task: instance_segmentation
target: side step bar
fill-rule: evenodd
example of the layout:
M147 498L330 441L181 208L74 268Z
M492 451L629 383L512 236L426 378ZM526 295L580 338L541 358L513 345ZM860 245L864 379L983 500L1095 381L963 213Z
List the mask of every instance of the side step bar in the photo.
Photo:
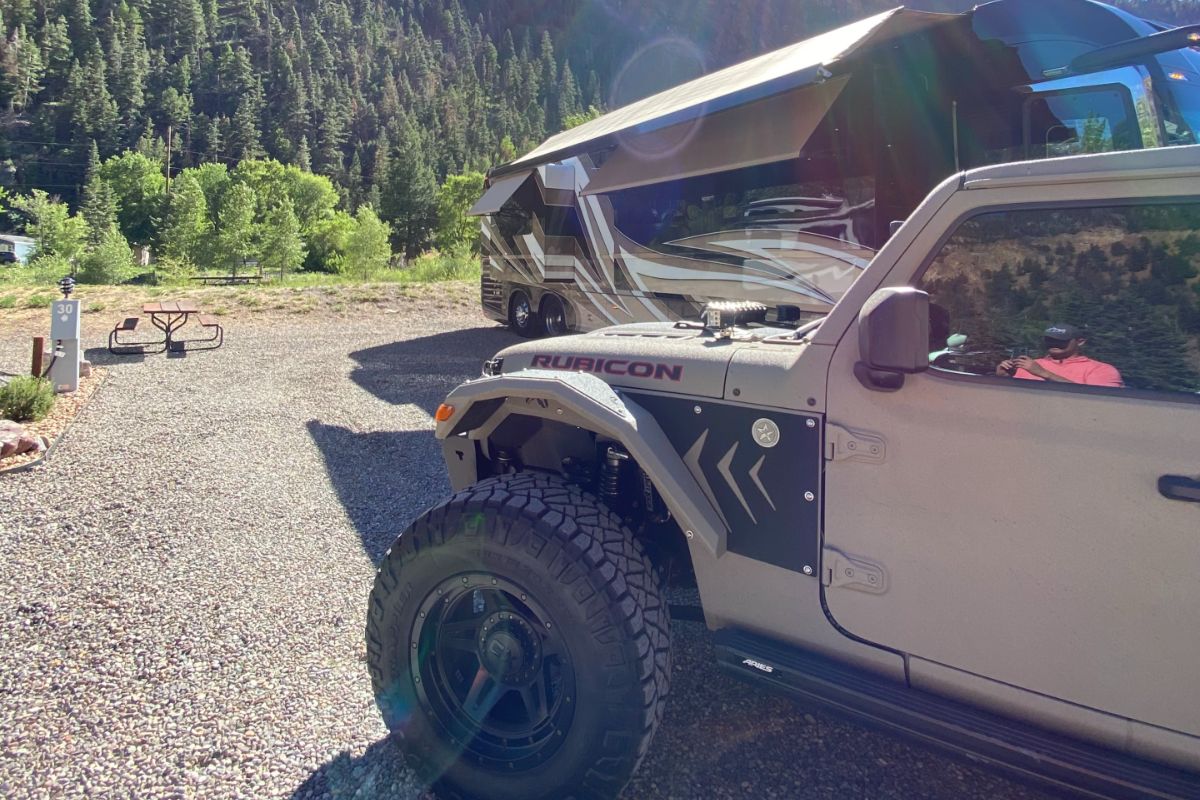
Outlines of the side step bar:
M1158 765L1111 750L1081 742L902 685L872 674L766 638L727 628L714 635L720 666L733 674L807 700L814 701L885 730L894 732L1083 796L1111 800L1197 800L1200 796L1200 774Z

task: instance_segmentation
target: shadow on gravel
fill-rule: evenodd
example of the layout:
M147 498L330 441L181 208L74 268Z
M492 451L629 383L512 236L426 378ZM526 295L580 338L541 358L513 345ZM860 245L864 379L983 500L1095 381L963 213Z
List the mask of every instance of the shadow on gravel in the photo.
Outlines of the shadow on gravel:
M349 428L310 420L306 427L320 450L331 481L340 500L360 536L365 552L374 565L412 519L450 493L440 446L430 430L358 433ZM502 328L492 327L451 331L350 352L356 364L350 376L355 383L388 404L417 406L431 417L450 390L466 380L479 376L483 360L519 339Z
M136 353L121 355L111 353L106 347L93 347L85 349L83 357L95 366L105 367L139 363L146 360L146 354Z
M405 340L357 351L349 355L358 363L350 377L357 384L381 399L392 404L416 404L432 415L449 391L465 380L479 376L482 362L500 350L521 340L500 326L458 330Z
M352 798L371 800L386 798L390 800L421 800L434 797L420 787L416 779L402 764L402 756L391 738L385 738L371 745L361 757L356 758L344 751L319 768L292 793L291 800L348 800Z
M429 431L381 432L359 433L344 427L311 420L305 425L322 454L328 474L340 501L360 536L363 548L372 564L377 564L387 549L408 523L435 502L448 494L449 487L445 478L440 445Z

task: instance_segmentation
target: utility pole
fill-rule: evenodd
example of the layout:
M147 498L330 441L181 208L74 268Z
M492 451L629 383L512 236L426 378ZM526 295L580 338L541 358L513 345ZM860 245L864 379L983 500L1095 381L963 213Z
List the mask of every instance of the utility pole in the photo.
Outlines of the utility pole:
M166 184L165 186L166 194L170 195L171 167L172 135L173 131L173 126L169 124L167 133L166 172Z

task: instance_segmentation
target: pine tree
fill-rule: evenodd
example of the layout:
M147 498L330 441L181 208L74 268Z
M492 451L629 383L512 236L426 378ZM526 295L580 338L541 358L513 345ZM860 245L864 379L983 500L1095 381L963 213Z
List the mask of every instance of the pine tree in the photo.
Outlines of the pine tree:
M558 128L563 127L566 120L582 111L577 83L568 61L563 63L557 96L556 115L559 123Z
M381 189L381 218L391 223L396 241L408 257L415 256L427 245L435 222L437 182L415 124L410 121L401 132L401 137L391 162L388 181Z
M93 245L99 244L108 234L117 230L117 207L115 194L112 188L100 175L101 165L97 143L94 138L90 143L86 181L82 192L79 214L88 225L88 240Z
M388 183L392 180L390 152L392 148L387 134L381 136L376 145L374 157L372 164L370 186L364 199L365 203L375 209L377 213L382 211L384 194L388 191Z
M302 170L306 172L311 171L311 161L308 141L306 136L302 136L295 150L294 164Z
M335 178L341 178L343 169L343 148L347 138L347 127L348 119L344 105L335 98L324 106L318 129L317 150L314 165L318 170Z
M13 83L14 92L10 102L10 107L24 111L28 108L33 97L41 91L44 69L41 54L35 42L27 34L25 25L21 23L13 33L8 42L8 50L15 51L15 64L16 68Z
M352 156L350 165L347 171L345 185L347 193L347 206L355 210L364 200L365 192L363 178L362 164L359 148L355 148Z
M256 85L255 89L245 94L239 102L231 123L230 135L227 143L230 153L237 159L250 159L259 158L264 154L259 123L262 108L261 89Z
M120 56L113 67L113 93L127 138L137 130L145 102L145 92L150 57L146 47L140 15L133 8L128 23L123 26L119 43L115 43Z
M117 107L107 88L105 62L97 50L84 66L74 62L68 77L67 100L70 127L81 144L89 139L96 139L103 149L108 149L105 145L113 140L117 121Z
M57 97L65 87L73 59L73 54L66 19L61 15L46 24L41 33L42 58L46 68L45 77L45 89L53 96Z
M72 44L74 57L81 62L87 61L94 52L99 53L99 46L94 23L88 0L68 0L69 9L66 16L69 28L70 40Z

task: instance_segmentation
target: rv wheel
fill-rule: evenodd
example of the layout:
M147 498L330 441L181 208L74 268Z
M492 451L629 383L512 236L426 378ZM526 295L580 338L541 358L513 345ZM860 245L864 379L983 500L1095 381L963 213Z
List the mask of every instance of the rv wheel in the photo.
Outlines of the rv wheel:
M532 338L539 336L542 332L541 320L538 314L534 311L532 303L528 295L523 290L517 290L510 296L508 317L509 325L514 332L521 336Z
M558 296L553 294L547 294L542 300L540 308L540 315L544 332L548 336L557 336L565 334L568 329L564 304Z
M610 800L618 795L645 754L662 716L671 671L668 614L651 562L619 517L591 495L552 475L528 472L490 478L464 490L418 519L400 536L381 562L370 597L366 635L368 664L377 704L406 761L421 779L437 783L438 796L458 800Z

